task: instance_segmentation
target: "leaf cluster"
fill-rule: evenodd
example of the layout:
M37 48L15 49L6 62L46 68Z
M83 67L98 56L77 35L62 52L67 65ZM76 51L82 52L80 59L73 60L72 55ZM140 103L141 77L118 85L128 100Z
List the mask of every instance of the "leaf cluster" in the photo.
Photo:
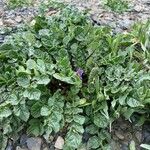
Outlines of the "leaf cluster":
M128 10L129 9L129 5L127 0L102 0L102 2L104 5L105 6L109 8L111 10L118 13L122 13Z
M7 0L7 2L6 2L8 7L10 8L14 8L26 6L31 6L29 5L33 4L33 0Z

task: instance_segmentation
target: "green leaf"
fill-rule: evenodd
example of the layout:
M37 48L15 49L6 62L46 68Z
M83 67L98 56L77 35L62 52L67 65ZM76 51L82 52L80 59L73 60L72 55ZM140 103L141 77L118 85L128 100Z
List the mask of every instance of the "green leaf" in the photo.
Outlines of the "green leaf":
M2 43L4 44L0 45L0 51L8 51L13 49L13 45L12 45L8 43Z
M8 138L5 134L4 136L0 131L0 149L2 150L6 150L7 142L8 142Z
M48 141L49 141L50 135L51 134L53 130L52 127L48 126L47 128L46 126L46 131L44 135L42 136Z
M123 114L126 119L129 119L134 112L134 109L128 108L128 110L127 108L125 112L122 112L125 114Z
M11 94L8 98L8 100L11 104L12 105L16 105L20 102L19 101L16 95L15 94Z
M35 103L31 108L31 115L35 118L37 118L41 116L41 113L42 103L40 103L39 101Z
M41 73L45 73L46 71L46 67L44 61L40 59L38 59L37 62L37 71L38 69Z
M137 100L133 98L131 98L127 100L127 104L131 107L136 107L141 106L141 103Z
M136 143L132 140L129 146L130 150L136 150L135 144Z
M69 84L75 84L75 83L71 77L67 77L61 74L57 73L56 73L52 75L54 76L53 77L57 79L58 80L65 82Z
M36 69L36 62L34 60L30 59L26 62L26 64L28 69Z
M106 128L108 124L108 119L107 121L106 117L99 113L95 113L97 114L94 114L94 124L99 127L102 128Z
M72 126L73 129L74 127L74 130L82 134L84 133L84 129L83 126L77 123L73 123Z
M142 144L139 146L147 150L150 150L150 145L146 144Z
M0 110L0 119L6 118L10 116L12 113L13 112L9 109L11 108L5 107L1 107Z
M85 120L85 117L80 115L76 115L74 116L73 117L74 121L80 124L80 125L84 124Z
M67 134L65 142L67 142L65 144L70 147L74 148L78 148L82 141L82 136L79 134L72 131L68 131L70 132Z
M4 133L5 135L11 133L12 131L11 125L10 125L8 121L7 123L2 125L4 125L3 131L3 135Z
M98 127L93 124L87 127L86 128L86 132L92 134L96 134L98 131Z
M138 82L140 83L146 80L150 80L150 75L148 74L144 74L146 75L143 75L140 77Z
M94 136L90 138L87 144L88 149L96 149L100 146L100 142L97 136Z
M63 41L64 45L67 45L71 40L72 39L71 36L68 35L64 37Z
M44 105L41 109L41 116L48 116L49 115L49 111L48 107L44 107Z
M30 119L29 126L27 129L27 133L29 134L33 134L34 136L38 136L43 134L44 132L43 126L41 122L41 120L37 119L32 119L31 121Z
M49 76L47 75L42 75L35 77L36 78L33 78L37 80L37 84L42 84L47 85L50 81Z
M20 118L22 120L26 122L28 121L30 114L29 110L28 109L25 104L21 105L16 105L18 106L14 107L13 113L14 111L14 114Z
M23 87L26 88L30 85L30 80L29 75L25 74L21 73L23 74L19 73L19 75L17 79L17 81L18 85Z
M50 97L48 100L48 106L50 107L54 106L55 102L55 98L54 97Z
M29 31L23 33L23 37L25 40L29 45L33 45L34 44L36 40L35 39L35 34L34 34ZM30 0L27 1L29 2Z
M31 100L39 100L41 95L41 91L38 89L31 88L26 90L25 90L23 94L23 96Z

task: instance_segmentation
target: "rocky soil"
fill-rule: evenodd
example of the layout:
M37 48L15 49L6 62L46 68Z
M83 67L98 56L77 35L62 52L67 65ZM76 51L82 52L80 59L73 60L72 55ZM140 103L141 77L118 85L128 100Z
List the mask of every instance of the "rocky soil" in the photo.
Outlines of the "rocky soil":
M115 32L124 32L131 29L130 28L135 22L140 21L144 22L150 18L150 0L129 0L130 8L127 12L120 14L113 12L108 9L104 8L101 0L60 0L73 5L81 10L89 9L90 16L94 23L100 25L104 25L111 26ZM145 123L144 127L136 127L129 122L125 120L121 118L113 124L112 131L112 140L111 144L112 146L112 150L128 150L130 144L133 139L136 144L138 150L140 149L139 145L143 142L150 143L150 123ZM40 0L36 1L33 6L13 9L8 9L6 5L4 0L0 0L0 42L3 42L4 36L5 36L3 30L6 27L10 27L9 30L14 30L18 26L25 22L31 22L37 13L38 5L40 4ZM15 150L13 149L20 150L57 150L61 149L64 143L64 139L60 135L55 137L51 137L49 144L46 144L44 140L41 138L28 137L26 134L22 134L19 139L15 144L13 140L14 139L10 139L7 144L6 150ZM84 147L82 150L86 150Z

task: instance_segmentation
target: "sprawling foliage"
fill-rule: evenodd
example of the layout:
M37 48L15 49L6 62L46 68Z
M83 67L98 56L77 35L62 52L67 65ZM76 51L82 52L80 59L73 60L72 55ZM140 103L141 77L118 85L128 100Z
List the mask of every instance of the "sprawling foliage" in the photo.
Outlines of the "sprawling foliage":
M31 5L32 4L34 0L6 0L7 6L11 8L21 7Z
M103 5L106 6L113 11L118 13L122 13L128 10L129 9L129 5L127 0L103 0L101 1L105 4Z
M42 135L48 142L50 134L61 132L65 137L65 141L64 150L72 150L80 147L83 140L84 133L87 133L91 136L87 143L88 149L95 149L99 148L108 150L110 137L108 130L115 119L123 116L127 119L132 119L133 114L138 114L139 118L137 123L141 124L144 120L149 119L150 97L150 23L142 25L141 24L135 25L131 33L114 35L107 27L94 26L87 16L73 8L67 7L65 9L59 10L54 15L45 17L43 10L43 15L38 15L28 28L11 35L6 38L4 43L0 45L0 70L1 74L0 81L0 134L1 142L0 146L5 143L7 137L15 137L17 133L23 129L27 129L27 133L33 135L38 136Z

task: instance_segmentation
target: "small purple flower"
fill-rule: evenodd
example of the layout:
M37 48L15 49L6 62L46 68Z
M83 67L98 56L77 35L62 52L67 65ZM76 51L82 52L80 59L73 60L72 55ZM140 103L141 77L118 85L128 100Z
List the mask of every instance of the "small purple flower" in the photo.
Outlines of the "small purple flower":
M76 72L77 74L80 78L82 81L82 77L84 72L83 70L79 68L79 70L78 68Z

